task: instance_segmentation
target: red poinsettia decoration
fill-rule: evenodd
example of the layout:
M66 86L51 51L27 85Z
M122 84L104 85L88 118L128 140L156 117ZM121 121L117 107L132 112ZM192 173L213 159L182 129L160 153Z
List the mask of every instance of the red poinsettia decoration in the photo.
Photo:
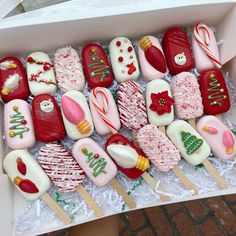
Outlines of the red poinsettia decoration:
M155 94L156 93L151 93L151 98L152 102L150 106L149 107L152 111L156 112L158 115L162 115L166 113L170 113L171 111L171 107L174 103L174 100L168 95L168 91L163 91L163 92Z

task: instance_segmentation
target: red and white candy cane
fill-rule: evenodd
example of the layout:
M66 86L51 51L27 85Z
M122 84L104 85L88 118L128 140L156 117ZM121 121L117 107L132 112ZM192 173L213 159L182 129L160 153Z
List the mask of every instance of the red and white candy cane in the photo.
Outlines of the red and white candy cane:
M220 62L219 58L217 58L209 48L208 45L209 47L210 39L211 41L210 34L208 28L205 24L200 23L196 25L195 24L194 30L194 34L195 38L198 43L202 48L205 52L206 54L209 58L214 64L219 70L222 66L221 62ZM202 38L200 34L200 31L203 31L204 33L204 37Z
M98 87L93 89L90 96L91 96L92 102L97 111L102 119L105 123L110 129L114 134L118 132L118 131L113 122L107 117L108 109L108 96L109 96L106 89L104 88ZM99 102L97 98L97 94L100 93L102 96L102 103Z

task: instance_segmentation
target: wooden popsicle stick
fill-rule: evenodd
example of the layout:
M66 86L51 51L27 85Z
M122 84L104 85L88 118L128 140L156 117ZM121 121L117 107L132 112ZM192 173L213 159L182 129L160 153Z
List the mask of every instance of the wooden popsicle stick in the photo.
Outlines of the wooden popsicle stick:
M56 213L60 220L64 222L66 224L70 224L72 222L70 217L69 216L57 203L46 191L41 197L44 202Z
M218 172L212 165L208 159L205 159L202 163L204 166L213 177L221 188L223 189L227 189L228 187L228 185L224 179L220 176Z
M165 134L165 126L159 126L159 130Z
M192 195L197 195L198 193L198 191L194 185L186 176L180 169L178 166L176 166L172 169L175 174L181 181L186 188L187 189L191 191L192 193Z
M104 215L103 211L92 198L86 190L82 185L79 185L76 190L83 199L87 204L94 212L94 214L98 217L100 217Z
M195 119L189 119L188 122L195 130L196 127L196 123Z
M135 146L138 146L136 141L137 133L139 131L135 130L132 130L132 136L133 144L134 142Z
M216 114L218 115L214 115L220 120L222 120L222 115L220 114Z
M158 189L158 190L162 191L162 190L159 185L157 189L157 183L147 172L144 172L142 175L143 179L147 182L147 184L155 190ZM158 194L160 195L160 199L163 201L170 201L170 197L166 195L162 194Z
M119 196L120 194L125 202L126 202L130 209L136 208L136 204L132 198L128 195L120 183L114 178L110 181L111 186L119 193Z

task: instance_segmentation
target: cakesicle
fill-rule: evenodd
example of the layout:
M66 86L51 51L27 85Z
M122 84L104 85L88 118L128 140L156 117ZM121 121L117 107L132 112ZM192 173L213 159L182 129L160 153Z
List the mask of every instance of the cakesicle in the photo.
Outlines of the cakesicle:
M95 43L91 44L88 44L83 48L82 53L82 58L84 69L85 75L88 82L88 84L90 88L103 87L109 87L112 83L114 79L112 71L106 55L103 49L99 44L93 44Z
M3 162L4 168L9 178L22 195L27 199L32 200L37 200L40 196L59 217L63 222L67 224L71 223L71 219L50 196L46 191L50 188L50 181L48 177L39 165L27 150L14 150L7 154Z
M52 94L56 92L57 90L56 80L55 75L53 70L53 66L48 55L43 52L32 52L27 58L27 73L29 88L31 93L35 96L41 94Z
M197 126L197 131L203 136L210 146L214 154L219 158L223 160L225 160L230 159L234 157L236 153L236 140L235 136L225 124L220 120L214 116L210 115L211 116L204 116L198 121Z
M39 162L41 166L52 181L59 189L62 192L68 192L77 191L89 206L93 209L96 216L102 216L103 214L102 210L95 202L81 184L84 180L85 176L83 171L77 162L73 157L71 153L67 151L63 145L56 143L49 143L42 147L39 152Z
M110 183L112 187L116 189L120 195L122 195L124 200L126 201L130 208L135 208L136 206L135 202L128 196L126 192L123 188L119 183L119 182L114 179L117 173L117 167L104 150L95 142L90 138L83 138L74 144L72 153L76 160L87 175L95 185L100 186L104 186Z
M81 138L90 136L93 133L94 127L90 111L85 97L81 92L77 91L69 91L63 95L61 101L61 105L62 115L65 127L67 134L72 140L76 140Z
M158 171L165 172L172 170L180 179L187 189L189 189L194 195L198 192L195 187L189 179L185 176L183 172L179 169L178 164L181 158L179 152L173 144L164 133L155 126L151 124L148 124L141 128L137 133L137 142L143 151Z
M165 32L162 42L165 55L170 74L175 75L181 72L188 71L193 68L194 64L191 49L190 43L188 39L188 37L184 29L180 28L172 28Z
M7 145L12 149L18 149L29 148L34 146L36 142L34 128L31 115L31 111L30 106L26 101L18 99L16 99L11 101L4 105L4 125L6 136Z
M116 80L119 82L123 82L129 80L133 80L137 79L140 73L139 71L139 67L136 55L133 47L131 42L128 38L124 37L116 37L111 41L109 45L110 57L114 75Z
M167 134L170 139L178 149L184 159L188 162L193 165L197 165L201 163L206 167L210 174L214 177L216 181L222 189L229 188L227 184L224 180L219 174L217 170L212 166L208 159L207 159L211 152L210 147L204 139L191 125L186 122L182 120L177 120L168 126L167 130Z
M219 52L215 36L212 30L206 25L202 23L197 23L199 24L196 24L193 30L192 39L192 46L195 63L198 72L202 72L204 70L211 69L215 67L219 68L219 70L222 66L220 59Z
M142 74L145 80L149 81L157 79L160 79L167 75L169 71L168 70L165 57L163 53L163 51L159 41L156 37L152 36L145 36L139 40L139 44L138 51L139 58Z
M65 130L62 118L60 109L58 106L56 101L52 95L46 94L41 94L33 98L32 103L32 114L35 131L36 137L39 141L44 142L51 142L56 141L62 139L65 135Z
M85 79L81 62L77 52L70 46L69 46L58 49L55 54L55 65L56 79L58 83L58 87L64 92L66 92L72 90L77 90L82 91L84 87L85 83Z
M18 58L10 56L11 57L6 57L0 60L0 85L1 97L2 99L5 103L10 101L14 99L23 99L23 100L27 99L30 93L29 91L26 73L24 66Z
M95 87L97 88L92 89L89 99L90 108L94 124L96 130L99 135L106 135L110 133L117 133L120 128L121 124L120 123L119 114L113 97L111 93L108 89L100 87Z
M223 113L229 110L230 108L230 101L228 92L226 84L222 72L216 69L211 69L202 72L199 79L199 82L201 93L204 109L204 113L205 113L209 115L215 115Z

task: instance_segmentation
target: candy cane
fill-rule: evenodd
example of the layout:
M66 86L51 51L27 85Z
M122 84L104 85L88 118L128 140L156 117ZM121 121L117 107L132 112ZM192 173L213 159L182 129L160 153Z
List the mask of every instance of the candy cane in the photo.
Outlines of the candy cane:
M109 96L105 88L97 87L92 90L91 95L92 102L97 111L102 119L105 123L110 129L112 132L113 133L117 133L118 131L113 122L107 117L108 109L108 96ZM97 95L99 92L102 96L102 103L99 103L98 98L97 100Z
M209 58L214 64L219 70L222 66L221 62L220 62L219 58L217 58L209 48L210 39L210 34L208 28L205 24L199 23L194 28L194 34L195 38L198 43L202 48L205 52L206 54ZM204 33L204 37L202 38L200 34L200 30L202 30Z

